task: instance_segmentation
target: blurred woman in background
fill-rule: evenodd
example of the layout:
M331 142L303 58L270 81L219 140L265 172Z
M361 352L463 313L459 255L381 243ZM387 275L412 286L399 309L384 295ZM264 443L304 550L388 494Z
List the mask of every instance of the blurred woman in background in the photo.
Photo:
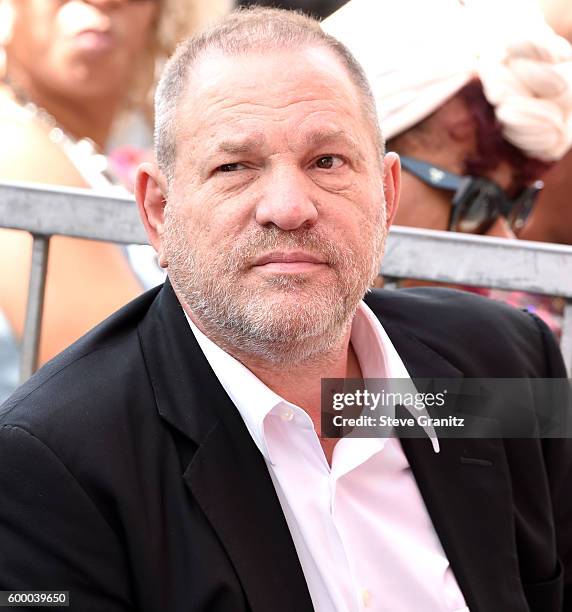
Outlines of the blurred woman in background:
M0 181L27 181L108 190L114 181L102 155L120 116L136 110L150 121L151 96L156 73L180 39L232 7L232 0L0 0L0 43L4 56L0 70ZM50 243L49 267L39 361L46 361L112 312L138 294L142 289L126 258L124 249L114 245L55 236ZM22 335L31 252L31 237L24 232L0 230L0 256L3 263L0 279L0 307L17 339Z

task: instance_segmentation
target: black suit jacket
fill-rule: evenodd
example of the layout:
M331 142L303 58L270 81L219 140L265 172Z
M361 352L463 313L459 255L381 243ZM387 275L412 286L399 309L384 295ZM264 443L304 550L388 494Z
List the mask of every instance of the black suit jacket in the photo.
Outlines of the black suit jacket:
M307 586L268 471L239 414L214 375L190 331L170 285L139 297L39 371L0 409L0 590L27 589L70 590L71 609L80 612L173 612L206 611L303 612L312 608ZM471 612L552 612L571 608L572 497L570 487L572 453L567 440L441 440L441 452L435 455L427 439L401 441L436 529ZM445 290L375 291L368 299L412 375L418 377L545 377L565 375L557 348L545 327L533 317L471 295Z

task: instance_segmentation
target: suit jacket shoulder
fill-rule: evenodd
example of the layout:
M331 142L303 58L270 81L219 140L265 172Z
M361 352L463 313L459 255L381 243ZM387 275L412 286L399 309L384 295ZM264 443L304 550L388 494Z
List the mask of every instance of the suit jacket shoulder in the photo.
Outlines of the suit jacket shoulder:
M542 321L530 313L518 310L503 303L466 292L444 288L419 287L410 289L388 290L375 290L366 296L366 301L379 318L393 340L407 337L430 347L436 354L452 363L466 376L486 378L553 377L566 377L559 349L551 332Z
M127 417L122 412L130 408L136 409L143 404L137 401L137 395L149 397L152 393L145 371L138 333L138 326L144 318L157 294L156 288L124 307L49 362L7 399L0 409L0 425L11 425L25 429L44 440L53 441L56 448L66 448L57 437L60 433L69 444L69 432L74 431L79 446L89 442L89 438L93 437L94 427L100 431L106 420L112 429L121 430L121 420ZM131 401L125 402L118 392L123 388L129 392Z
M122 309L41 369L0 408L0 566L0 589L69 589L72 609L81 612L164 612L219 612L312 610L311 601L291 537L264 461L240 417L198 347L173 290L167 283L162 290L152 290Z

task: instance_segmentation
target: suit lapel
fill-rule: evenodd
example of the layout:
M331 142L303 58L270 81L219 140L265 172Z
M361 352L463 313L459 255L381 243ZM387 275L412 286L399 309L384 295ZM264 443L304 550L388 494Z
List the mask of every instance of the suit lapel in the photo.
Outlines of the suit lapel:
M185 480L221 540L234 564L252 609L261 612L272 610L287 612L294 610L309 611L313 609L306 583L289 530L262 456L251 441L247 430L237 435L230 435L228 429L221 422L213 430L201 446L184 475ZM237 424L237 429L245 427L242 422Z
M401 439L402 445L435 528L471 612L487 612L494 610L524 611L528 609L522 593L514 532L513 506L509 472L502 442L498 439L450 439L440 439L440 452L435 454L428 439ZM458 379L463 376L453 365L406 331L382 319L385 328L412 378L435 378Z
M170 285L166 283L140 332L144 352L160 415L181 433L185 442L177 444L182 458L183 478L223 545L235 569L252 610L260 612L271 610L282 612L314 610L293 542L264 459L253 442L242 419L205 359L186 321L181 307Z

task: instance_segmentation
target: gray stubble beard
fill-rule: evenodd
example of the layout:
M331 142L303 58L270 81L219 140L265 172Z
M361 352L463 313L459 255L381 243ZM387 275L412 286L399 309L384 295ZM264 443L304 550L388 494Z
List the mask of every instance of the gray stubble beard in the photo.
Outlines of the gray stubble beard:
M304 364L328 354L342 341L350 325L360 300L369 288L378 271L385 243L385 214L383 209L379 217L365 233L364 240L371 240L371 249L363 256L324 238L314 228L284 231L274 226L249 232L227 253L213 253L209 261L198 261L190 243L185 224L170 211L166 212L164 240L170 280L205 333L217 344L233 355L245 355L270 364L286 366ZM318 281L307 275L274 275L264 279L255 288L243 282L244 274L255 274L245 262L252 262L257 256L276 250L302 250L321 256L329 265L337 282ZM284 305L302 295L303 291L307 300L297 299L285 312Z

